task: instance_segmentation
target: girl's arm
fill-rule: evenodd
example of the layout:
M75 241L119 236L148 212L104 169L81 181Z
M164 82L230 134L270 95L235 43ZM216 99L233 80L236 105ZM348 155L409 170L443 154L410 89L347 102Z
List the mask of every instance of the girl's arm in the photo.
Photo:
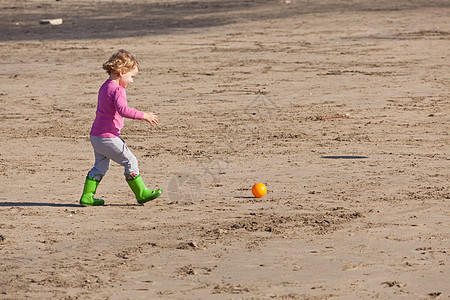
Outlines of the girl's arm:
M144 112L135 109L127 106L126 93L124 88L116 88L116 93L114 98L114 102L117 112L123 117L131 119L139 119L139 120L143 119Z
M116 108L119 114L123 117L133 119L141 119L146 121L153 126L158 124L158 119L157 115L151 112L143 112L127 106L126 94L125 89L118 89L115 101Z

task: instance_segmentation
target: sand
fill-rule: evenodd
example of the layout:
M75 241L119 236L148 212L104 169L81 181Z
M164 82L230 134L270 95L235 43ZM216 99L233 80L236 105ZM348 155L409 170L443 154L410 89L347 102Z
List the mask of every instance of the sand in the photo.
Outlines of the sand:
M450 298L449 243L449 110L450 3L444 0L380 1L359 0L281 1L152 1L100 1L0 0L0 48L4 56L1 73L0 152L0 299L425 299ZM122 136L139 160L142 177L149 187L162 187L165 192L159 199L139 206L124 179L122 167L114 163L96 192L106 202L105 207L83 207L78 205L85 177L94 162L88 135L96 110L96 91L107 77L100 65L120 47L135 53L142 69L127 91L129 106L159 114L160 125L153 128L143 121L127 120ZM269 192L262 198L254 198L251 193L253 183L264 182ZM62 25L40 25L39 20L62 18ZM350 114L345 118L319 119L339 114Z

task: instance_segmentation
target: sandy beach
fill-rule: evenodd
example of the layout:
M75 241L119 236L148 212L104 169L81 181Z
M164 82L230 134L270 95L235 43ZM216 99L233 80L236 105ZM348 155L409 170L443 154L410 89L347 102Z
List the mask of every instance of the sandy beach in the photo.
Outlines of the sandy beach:
M378 1L360 0L281 1L277 0L186 1L38 0L0 1L0 48L5 55L0 74L0 135L3 142L0 151L0 299L450 299L450 189L450 116L450 2L443 0ZM108 76L101 66L116 50L123 48L133 52L142 69L127 90L128 104L136 109L155 112L160 119L157 128L138 120L126 120L121 136L138 159L142 176L148 187L165 189L161 198L139 206L123 176L123 167L113 163L95 195L105 200L105 207L84 207L79 205L85 177L95 161L88 134L95 116L98 89ZM250 190L257 181L266 184L268 192L263 198L254 198ZM61 25L39 24L40 20L62 18Z

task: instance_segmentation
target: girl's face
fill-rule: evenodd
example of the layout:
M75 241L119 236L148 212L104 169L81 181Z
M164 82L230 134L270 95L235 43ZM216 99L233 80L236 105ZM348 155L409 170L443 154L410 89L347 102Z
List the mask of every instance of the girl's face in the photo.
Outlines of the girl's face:
M120 72L119 85L125 88L130 84L133 83L133 79L137 74L139 70L136 66L134 69L126 73L123 71Z

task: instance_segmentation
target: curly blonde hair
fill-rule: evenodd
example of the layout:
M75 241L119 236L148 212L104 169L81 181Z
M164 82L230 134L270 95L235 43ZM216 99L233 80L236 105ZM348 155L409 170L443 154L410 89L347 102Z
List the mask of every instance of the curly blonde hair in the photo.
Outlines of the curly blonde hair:
M139 65L137 61L133 55L129 52L125 50L121 49L114 54L103 64L103 69L105 69L109 75L113 74L117 74L121 71L128 72L132 70L136 67L139 69Z

